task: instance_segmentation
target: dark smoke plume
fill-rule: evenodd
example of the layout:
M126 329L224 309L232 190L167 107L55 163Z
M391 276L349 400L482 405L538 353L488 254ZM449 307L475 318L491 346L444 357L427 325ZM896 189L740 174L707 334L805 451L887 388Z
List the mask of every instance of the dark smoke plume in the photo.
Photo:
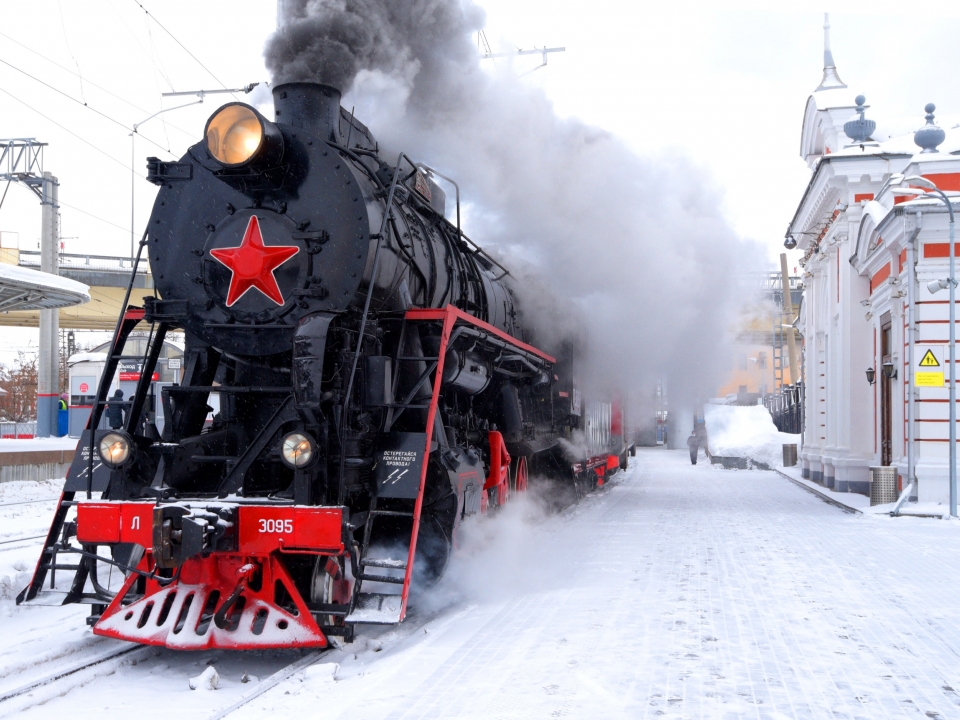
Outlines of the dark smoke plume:
M474 37L484 21L483 11L467 0L281 0L281 26L266 46L266 60L275 82L309 80L331 83L346 93L344 101L392 153L401 149L458 180L465 203L465 232L489 250L499 248L520 282L526 322L536 324L539 336L564 330L584 333L591 351L592 377L604 385L631 390L635 400L648 398L657 379L667 379L673 407L693 408L693 400L711 396L729 371L728 333L735 316L732 276L757 264L758 251L735 236L720 212L721 193L692 161L676 154L642 159L609 133L575 119L559 119L544 94L512 76L482 71Z

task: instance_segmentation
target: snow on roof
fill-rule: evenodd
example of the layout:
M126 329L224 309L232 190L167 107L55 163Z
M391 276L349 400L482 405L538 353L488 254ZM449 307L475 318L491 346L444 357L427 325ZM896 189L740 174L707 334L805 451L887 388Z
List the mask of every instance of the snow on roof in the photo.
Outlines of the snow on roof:
M68 365L71 365L82 362L105 362L107 358L107 353L97 352L86 352L84 353L78 353L71 356L67 361Z
M85 303L90 301L89 287L79 282L52 274L0 262L0 311L48 309L52 309Z

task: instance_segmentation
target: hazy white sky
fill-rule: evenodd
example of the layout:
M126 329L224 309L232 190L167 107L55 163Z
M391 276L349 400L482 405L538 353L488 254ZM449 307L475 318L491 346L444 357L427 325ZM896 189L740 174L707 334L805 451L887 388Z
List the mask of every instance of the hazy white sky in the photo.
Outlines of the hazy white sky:
M823 6L810 3L646 3L605 0L479 0L487 12L487 35L494 46L564 45L567 52L550 56L549 66L530 74L525 81L544 87L560 115L574 115L623 137L639 154L688 155L724 190L728 217L740 234L769 243L772 263L810 173L798 156L800 126L805 100L821 79ZM130 127L158 109L188 102L189 98L161 98L160 92L233 87L267 78L261 51L275 24L275 4L269 0L34 0L0 1L0 138L34 137L48 143L45 167L59 177L65 251L123 255L130 248ZM914 4L831 2L833 49L840 75L852 90L866 94L873 115L915 116L919 127L924 103L934 101L943 113L960 113L960 76L942 68L955 68L960 50L960 7L944 3L919 13ZM202 105L173 111L145 123L136 144L133 168L142 176L146 155L177 156L200 137L205 119L229 96L213 96ZM18 233L21 248L35 247L39 237L40 204L26 189L13 186L0 210L0 231ZM138 238L152 206L153 186L136 177L136 234ZM537 65L537 57L516 61L514 72ZM146 18L141 2L170 33Z

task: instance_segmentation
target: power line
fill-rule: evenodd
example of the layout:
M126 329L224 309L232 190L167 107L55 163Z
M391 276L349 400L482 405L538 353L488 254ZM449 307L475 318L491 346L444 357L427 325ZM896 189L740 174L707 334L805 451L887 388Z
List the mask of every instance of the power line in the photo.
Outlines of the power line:
M148 11L139 0L133 0L146 14L154 22L169 36L193 59L223 88L227 90L227 86L215 75L187 48Z
M129 232L130 228L120 226L113 222L82 209L64 202L63 200L58 200L59 205L66 207L95 219L124 231L125 233Z
M135 170L97 146L51 118L1 87L0 92L1 92L34 112L74 137L119 165L129 171L136 172ZM145 176L135 173L141 177Z
M85 102L79 100L23 70L0 58L1 63L54 91L72 101L88 109L107 120L121 127L126 131L132 128L119 121L94 108ZM174 155L171 150L144 136L141 137L161 150L173 156Z
M143 113L149 113L150 111L136 104L100 85L82 76L70 69L43 55L35 50L0 31L0 36L19 46L63 71L82 79L85 84L91 86L124 103L130 107ZM168 126L183 133L195 139L196 133L188 131L172 123L167 122Z
M66 207L97 220L117 228L125 232L129 232L129 227L124 227L92 213L58 199L58 204L61 206ZM8 182L6 190L9 190L11 182ZM6 192L5 190L3 197L4 199L6 196ZM0 206L2 206L2 199L0 199Z

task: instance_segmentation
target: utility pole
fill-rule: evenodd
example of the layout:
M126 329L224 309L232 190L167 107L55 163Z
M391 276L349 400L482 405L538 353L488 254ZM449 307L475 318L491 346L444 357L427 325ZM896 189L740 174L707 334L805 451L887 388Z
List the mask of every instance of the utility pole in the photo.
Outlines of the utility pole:
M0 139L0 181L19 182L35 193L41 201L42 210L41 251L41 271L57 275L59 270L59 224L58 179L49 172L43 170L43 148L47 145L30 138ZM59 365L59 309L41 309L39 320L39 343L36 436L41 437L57 436L58 427Z
M58 436L59 358L59 309L41 309L39 321L40 340L39 345L37 419L37 437ZM55 275L59 274L58 180L46 170L42 175L41 197L42 220L40 256L41 271Z

